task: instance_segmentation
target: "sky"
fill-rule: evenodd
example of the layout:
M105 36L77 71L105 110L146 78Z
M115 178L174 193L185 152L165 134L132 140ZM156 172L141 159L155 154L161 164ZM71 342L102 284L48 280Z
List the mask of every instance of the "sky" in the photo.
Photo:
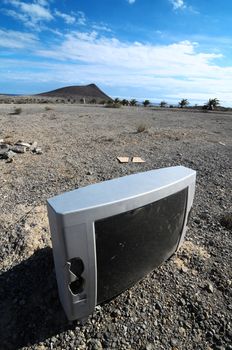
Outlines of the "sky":
M39 93L70 85L83 85L94 83L112 97L146 99L156 102L164 100L170 103L175 103L185 97L193 104L203 104L210 98L218 98L223 106L232 106L232 27L231 22L232 0L61 0L1 0L0 15L0 93L23 94Z

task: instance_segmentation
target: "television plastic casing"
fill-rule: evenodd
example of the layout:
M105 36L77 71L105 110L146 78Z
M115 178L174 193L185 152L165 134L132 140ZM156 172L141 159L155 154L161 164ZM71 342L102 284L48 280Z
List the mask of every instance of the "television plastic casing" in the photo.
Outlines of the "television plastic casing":
M154 170L127 176L91 185L53 197L47 201L48 213L51 233L56 274L60 299L66 314L69 320L84 320L93 312L97 302L97 267L95 233L95 221L106 218L138 208L162 199L184 189L188 188L187 200L184 221L180 238L176 248L176 251L183 241L186 232L188 216L193 202L195 187L196 173L194 170L181 166L176 166ZM77 294L73 294L69 286L78 277L70 269L70 259L77 258L82 260L84 267L81 276L84 282L82 291Z

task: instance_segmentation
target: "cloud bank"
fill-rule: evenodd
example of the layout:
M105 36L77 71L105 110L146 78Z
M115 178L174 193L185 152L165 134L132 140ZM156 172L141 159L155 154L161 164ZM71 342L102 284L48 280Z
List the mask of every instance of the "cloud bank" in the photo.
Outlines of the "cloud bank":
M72 32L63 36L60 43L46 48L40 42L40 49L35 49L38 47L37 38L30 34L10 31L2 33L5 40L1 41L1 45L10 48L20 49L25 47L30 48L32 56L37 58L39 62L39 71L35 60L25 65L26 76L35 81L56 82L63 84L76 84L94 82L105 86L123 88L143 89L146 94L157 99L161 97L172 100L184 97L194 100L205 100L211 97L217 97L224 101L231 101L232 91L232 66L221 67L217 64L217 60L222 58L222 54L211 52L202 52L197 43L189 41L182 41L166 45L158 45L146 44L138 42L128 43L121 41L116 38L106 38L95 31L89 32ZM1 73L0 78L18 79L23 80L25 75L16 72L9 77L9 73ZM15 66L19 62L14 62Z
M15 0L3 0L4 4L11 5L3 9L4 13L23 23L25 27L24 31L0 29L1 38L0 44L6 57L0 62L0 78L3 82L16 81L22 85L26 82L31 82L31 86L41 86L41 83L54 85L54 87L69 84L86 84L92 82L99 84L103 87L110 87L119 91L133 91L133 96L138 98L142 91L151 99L168 99L173 100L185 97L194 101L205 100L211 97L217 97L225 102L232 103L232 65L222 65L223 57L219 50L204 50L194 40L173 40L168 44L159 44L119 40L113 31L105 22L92 22L86 17L85 13L80 11L65 13L51 6L52 1L44 0L36 0L30 2ZM183 0L167 0L172 6L175 11L193 9ZM56 29L60 20L61 26L62 30ZM132 5L136 0L127 0ZM26 57L31 57L30 61Z

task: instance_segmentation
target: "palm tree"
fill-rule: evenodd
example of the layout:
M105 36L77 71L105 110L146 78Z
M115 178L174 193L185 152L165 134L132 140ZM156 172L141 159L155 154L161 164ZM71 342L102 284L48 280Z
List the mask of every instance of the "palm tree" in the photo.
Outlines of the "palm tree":
M137 100L135 99L131 99L130 102L130 106L136 106L137 102Z
M118 104L119 102L120 104L120 99L119 98L115 98L114 101L114 103Z
M167 107L167 102L165 101L161 101L160 104L161 109L162 108Z
M147 100L143 101L144 108L145 107L146 107L150 105L150 101L148 100Z
M128 106L129 105L129 101L127 99L123 99L121 102L122 105L124 106Z
M212 110L218 106L220 105L219 99L215 98L213 99L209 99L206 105L207 107L207 109Z
M186 99L182 99L179 103L180 108L183 108L187 106L188 104L189 106L189 101Z

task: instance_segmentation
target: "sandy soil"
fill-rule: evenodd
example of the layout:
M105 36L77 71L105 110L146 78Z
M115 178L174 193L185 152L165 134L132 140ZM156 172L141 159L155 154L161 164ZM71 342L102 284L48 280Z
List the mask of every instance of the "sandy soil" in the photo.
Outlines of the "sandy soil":
M2 104L0 108L0 138L12 143L21 140L28 142L37 141L44 153L39 155L28 152L16 155L12 164L0 159L0 267L1 271L0 282L0 349L135 349L222 349L231 349L231 312L232 308L231 291L231 230L221 225L221 220L224 215L231 212L231 156L232 114L228 112L201 112L176 109L157 109L138 107L124 107L117 109L83 105L52 105L50 111L43 105L20 105L22 112L18 115L11 115L15 106ZM103 306L99 306L84 326L77 324L68 324L58 300L51 249L51 243L45 204L47 198L65 191L89 184L129 174L172 165L183 165L197 170L197 187L192 217L184 246L176 255L127 292ZM146 162L142 164L118 164L117 156L141 156ZM145 131L137 134L137 127L143 123L146 127Z

